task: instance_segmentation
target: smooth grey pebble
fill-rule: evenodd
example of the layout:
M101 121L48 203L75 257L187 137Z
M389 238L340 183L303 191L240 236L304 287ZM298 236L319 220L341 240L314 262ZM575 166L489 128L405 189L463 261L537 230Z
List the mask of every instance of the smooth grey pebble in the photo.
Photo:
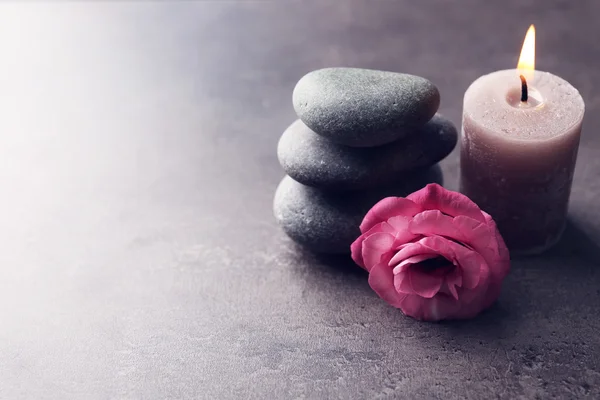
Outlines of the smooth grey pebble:
M350 245L360 234L359 226L367 211L381 199L391 196L405 196L423 187L429 183L444 183L441 168L437 165L421 171L395 184L365 192L345 192L341 193L327 192L299 183L287 176L280 182L275 194L273 207L275 218L289 237L299 244L317 253L346 254L350 253Z
M293 106L299 118L316 133L338 143L350 146L363 147L376 146L392 142L411 133L411 127L422 125L432 118L438 109L440 101L439 92L435 85L425 78L413 75L393 72L354 68L326 68L310 72L300 79L293 92Z
M415 133L411 136L386 145L368 148L354 148L334 143L316 134L299 119L291 124L283 134L278 145L278 158L286 174L303 184L327 190L354 190L370 188L391 183L404 173L415 169L428 167L444 159L456 146L458 135L455 127L447 118L437 115L420 128L415 128Z

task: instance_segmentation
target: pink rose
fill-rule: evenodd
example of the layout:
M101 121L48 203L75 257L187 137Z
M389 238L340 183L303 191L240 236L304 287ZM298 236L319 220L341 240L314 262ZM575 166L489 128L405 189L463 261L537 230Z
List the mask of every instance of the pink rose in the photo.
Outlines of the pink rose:
M351 246L352 257L355 262L369 272L369 285L380 297L409 316L422 320L464 319L473 317L493 304L500 294L501 285L510 268L510 260L508 250L492 218L465 195L447 190L437 184L430 184L406 197L388 197L377 203L366 215L360 227L362 234Z

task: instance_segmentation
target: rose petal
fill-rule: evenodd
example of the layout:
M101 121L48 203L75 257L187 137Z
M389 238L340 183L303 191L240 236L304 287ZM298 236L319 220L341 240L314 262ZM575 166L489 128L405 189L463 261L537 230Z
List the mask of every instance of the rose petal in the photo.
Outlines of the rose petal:
M459 300L459 297L458 292L455 285L451 283L446 280L446 282L444 282L444 288L446 288L447 289L449 294L456 300Z
M397 252L409 246L411 246L415 244L417 242L409 242L396 246L395 244L394 248L396 252Z
M485 260L479 254L460 245L454 243L451 245L455 253L457 262L459 263L461 272L462 287L469 289L475 288L479 283L482 266L482 264L485 264Z
M508 250L492 218L464 195L449 191L436 184L431 184L405 198L393 197L384 199L375 205L365 216L360 227L362 234L351 246L352 256L357 263L370 271L369 283L379 296L408 315L419 319L430 320L471 318L492 304L499 296L502 281L510 269L510 259ZM431 270L419 267L420 262L439 256L443 257L455 265Z
M365 239L371 235L375 233L382 232L394 232L394 228L385 222L374 226L367 232L358 237L351 245L351 256L355 263L362 267L362 268L366 269L363 258L362 251L362 245Z
M362 255L362 243L363 243L365 239L365 235L360 235L351 245L351 257L354 262L362 268L365 269L365 267Z
M459 231L463 238L464 242L474 248L474 250L480 253L487 259L498 259L496 250L497 244L494 233L484 221L483 223L466 216L458 216L453 219L453 224L457 231Z
M388 219L387 222L396 232L395 237L395 242L394 246L396 247L411 241L418 237L410 231L409 226L411 222L411 217L401 216L396 216Z
M364 233L380 222L383 222L393 217L400 216L412 217L423 209L422 208L410 200L400 197L388 197L380 201L369 210L365 216L360 226L360 230Z
M394 307L399 307L405 295L401 295L396 292L394 284L394 276L391 269L384 262L376 265L371 269L368 280L370 287L384 300Z
M461 268L455 267L452 271L445 276L446 281L448 285L462 287L462 275L460 269Z
M430 299L424 298L417 295L407 295L400 303L400 308L406 315L419 320L432 321L437 321L447 319L454 319L460 309L460 303L452 298L451 296L441 295L437 295Z
M460 193L447 190L438 184L433 183L427 185L422 189L407 196L408 199L419 205L425 210L438 210L445 214L453 216L465 215L483 223L485 222L484 215L478 206L466 196Z
M498 229L495 222L489 214L483 212L487 224L489 228L494 234L496 242L498 254L498 262L502 264L506 275L510 271L510 254L505 242Z
M460 233L454 225L453 218L443 214L443 213L438 210L428 210L417 214L412 219L408 228L411 233L417 235L421 234L427 236L436 235L449 237L460 241L462 237Z
M454 224L464 237L464 241L468 244L485 259L487 264L491 269L493 275L493 279L500 281L504 279L510 270L510 258L508 250L495 224L491 219L486 223L482 224L468 217L462 216L454 218Z
M497 298L499 294L499 291L495 292L493 291L491 275L488 268L483 268L480 277L480 281L476 289L472 290L461 290L459 294L461 307L455 318L466 319L474 317L484 310L490 307ZM490 298L490 294L495 295Z
M440 237L428 237L419 241L423 246L427 247L448 259L454 261L460 269L462 273L462 287L469 289L473 289L478 284L482 267L487 267L485 259L478 253L459 244Z
M439 236L430 236L422 239L418 242L423 246L425 250L423 253L430 253L437 254L451 261L455 261L455 254L451 245L456 243Z
M410 265L419 263L428 259L438 257L434 254L422 254L414 256L413 256L406 259L401 262L396 266L394 268L392 273L396 274L402 271L406 271L410 266Z
M415 293L411 285L410 280L408 276L408 271L402 272L394 275L394 286L397 292L401 294L415 294Z
M436 255L437 253L429 248L425 247L420 242L424 239L420 239L419 241L413 243L409 243L405 245L398 249L394 256L390 259L390 266L398 264L404 260L413 256L420 255L429 254Z
M397 216L391 217L386 221L389 225L393 227L395 231L404 231L408 230L409 225L412 218L413 217L401 216L403 215L399 215Z
M425 307L428 300L417 295L413 294L414 295L406 295L399 303L399 307L405 315L412 317L419 320L425 320Z
M487 284L486 289L482 295L483 299L481 301L483 309L490 307L498 298L500 296L502 287L503 279L498 279L497 275L493 272L493 268L489 268L482 272L482 278L480 278L481 283L478 287L484 286L484 279Z
M386 232L378 232L367 237L362 244L362 253L365 270L370 271L373 267L381 262L384 255L389 252L391 253L392 247L394 243L394 235Z
M431 298L436 295L439 291L444 281L443 276L433 274L425 273L414 268L412 268L407 272L411 287L416 294L422 297L427 298Z

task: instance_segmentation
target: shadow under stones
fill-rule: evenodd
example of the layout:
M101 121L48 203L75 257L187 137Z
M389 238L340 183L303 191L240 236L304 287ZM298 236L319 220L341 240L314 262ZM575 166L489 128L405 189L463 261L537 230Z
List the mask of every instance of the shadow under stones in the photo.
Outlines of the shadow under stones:
M368 273L354 262L349 254L327 254L315 253L297 244L294 244L294 251L302 263L319 272L326 272L338 275L364 278L366 281L368 278Z
M363 276L366 280L368 277L368 272L356 264L352 259L350 255L339 255L319 254L315 255L315 259L324 267L336 272L357 276Z

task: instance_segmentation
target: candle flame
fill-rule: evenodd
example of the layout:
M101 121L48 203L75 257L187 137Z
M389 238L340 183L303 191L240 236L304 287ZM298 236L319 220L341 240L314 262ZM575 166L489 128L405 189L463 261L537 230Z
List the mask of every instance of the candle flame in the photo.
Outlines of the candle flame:
M528 79L533 79L533 72L535 68L535 28L533 23L529 28L526 34L523 44L519 59L517 68L520 74L524 75Z

